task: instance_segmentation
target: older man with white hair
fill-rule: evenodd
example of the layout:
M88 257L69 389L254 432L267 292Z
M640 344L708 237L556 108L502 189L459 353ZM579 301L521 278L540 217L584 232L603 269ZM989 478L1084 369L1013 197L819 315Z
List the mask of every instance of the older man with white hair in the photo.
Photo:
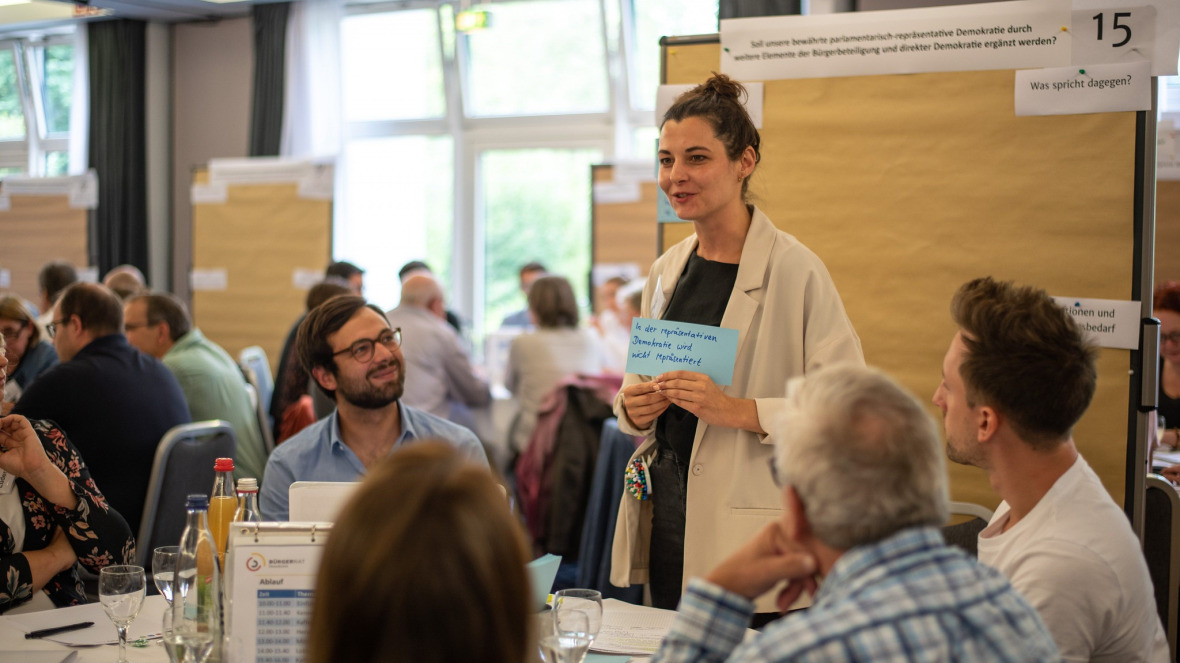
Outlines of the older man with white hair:
M403 400L407 404L474 430L474 418L469 408L487 405L492 401L488 381L475 371L457 333L447 322L443 289L430 273L424 271L409 275L402 284L400 305L386 314L391 326L402 329L402 350L409 368Z
M946 467L935 424L916 399L883 373L860 367L836 365L792 382L772 469L783 496L783 520L771 524L703 579L691 579L672 629L653 662L710 661L773 663L792 661L884 661L1037 662L1059 660L1054 642L1033 608L1015 592L1003 575L944 543L937 528L948 516ZM805 590L814 595L812 607L769 624L761 635L742 643L756 598L785 581L777 603L784 610Z

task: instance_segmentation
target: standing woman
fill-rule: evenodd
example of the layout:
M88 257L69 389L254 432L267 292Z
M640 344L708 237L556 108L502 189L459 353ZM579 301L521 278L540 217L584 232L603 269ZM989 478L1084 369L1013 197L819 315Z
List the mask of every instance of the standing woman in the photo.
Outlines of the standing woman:
M693 222L695 234L672 247L652 265L643 294L641 316L722 327L740 331L732 385L718 387L706 374L677 370L654 376L627 374L614 406L621 430L646 437L631 459L647 468L649 499L637 499L630 489L624 492L614 539L611 581L618 586L649 582L654 606L674 610L689 576L701 576L766 524L781 517L781 497L766 466L774 448L770 434L783 407L787 379L835 362L864 363L860 343L829 275L819 258L793 237L777 229L763 212L745 201L749 180L760 159L760 137L741 102L745 89L729 77L718 75L679 97L664 116L659 144L659 183L679 217ZM772 595L758 600L759 612L773 611Z

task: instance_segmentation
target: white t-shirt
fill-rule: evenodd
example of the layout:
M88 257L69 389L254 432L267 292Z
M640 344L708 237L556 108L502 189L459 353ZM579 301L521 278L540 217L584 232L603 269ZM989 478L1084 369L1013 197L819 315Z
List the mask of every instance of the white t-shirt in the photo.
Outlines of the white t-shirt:
M1037 610L1055 640L1065 661L1125 663L1143 662L1164 663L1169 660L1169 648L1156 609L1152 582L1139 544L1122 509L1116 505L1080 454L1071 468L1060 477L1026 517L1002 533L1011 511L1006 501L1001 504L979 537L978 560L1003 572L1015 587Z

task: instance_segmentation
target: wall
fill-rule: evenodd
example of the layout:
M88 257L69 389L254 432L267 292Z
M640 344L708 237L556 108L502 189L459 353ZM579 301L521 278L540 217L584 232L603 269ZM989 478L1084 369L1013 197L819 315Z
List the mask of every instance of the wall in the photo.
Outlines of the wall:
M170 251L172 234L171 221L171 79L171 28L163 23L148 23L146 35L146 87L145 91L146 145L146 181L148 192L147 206L149 243L147 279L149 284L156 289L171 290L171 268Z
M173 251L172 280L173 291L183 299L189 299L188 274L191 261L191 225L192 211L190 192L193 171L214 158L247 157L253 79L252 21L249 17L218 21L175 24L172 28L172 105L173 109L172 172Z

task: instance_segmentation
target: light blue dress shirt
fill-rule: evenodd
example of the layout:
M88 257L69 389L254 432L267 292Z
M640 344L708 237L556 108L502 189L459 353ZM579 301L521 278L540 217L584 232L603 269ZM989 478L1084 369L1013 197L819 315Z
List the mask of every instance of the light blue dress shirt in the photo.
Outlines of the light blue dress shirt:
M295 481L327 481L346 482L357 481L366 474L366 468L355 452L341 441L337 410L330 415L306 428L277 447L269 457L260 494L260 507L264 521L285 521L289 519L289 487ZM487 465L486 453L477 437L469 430L433 415L404 405L398 402L402 432L390 452L416 440L438 438L455 446L461 453L477 463Z

